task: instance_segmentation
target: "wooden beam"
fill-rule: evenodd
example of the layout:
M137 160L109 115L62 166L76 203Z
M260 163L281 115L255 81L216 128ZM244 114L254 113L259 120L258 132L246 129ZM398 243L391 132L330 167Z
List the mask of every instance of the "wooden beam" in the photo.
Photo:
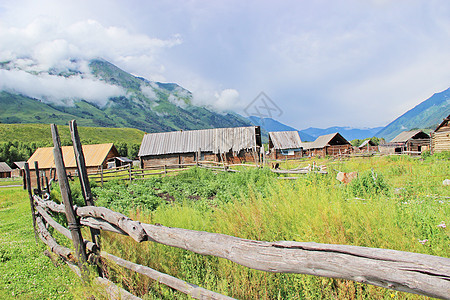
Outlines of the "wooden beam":
M24 166L25 172L26 181L26 185L29 197L31 212L32 216L33 226L36 244L38 241L37 237L36 222L36 216L34 204L32 191L31 188L31 184L30 171L28 162L25 162Z
M71 192L62 155L61 145L56 124L52 124L51 127L54 149L54 159L60 188L61 196L62 197L69 229L71 233L73 243L80 268L86 276L87 280L87 270L86 266L87 260L85 249L83 245L83 239L81 233L80 227L73 208L73 204L71 196Z
M235 299L230 297L205 289L193 284L187 282L145 266L130 262L123 259L107 253L102 251L101 253L101 257L112 261L118 265L136 272L144 275L163 284L181 292L190 296L195 299L219 299L228 300Z

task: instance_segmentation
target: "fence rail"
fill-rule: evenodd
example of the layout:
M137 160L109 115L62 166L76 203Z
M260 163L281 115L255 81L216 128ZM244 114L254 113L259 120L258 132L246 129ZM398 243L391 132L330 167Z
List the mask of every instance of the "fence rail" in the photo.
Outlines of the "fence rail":
M36 235L50 247L52 251L62 258L73 268L78 264L78 273L83 276L85 270L83 264L100 260L104 263L111 261L123 267L145 275L149 277L197 299L211 298L216 299L233 299L202 288L145 266L131 262L101 251L100 247L92 234L92 241L85 240L76 233L80 225L87 226L94 230L101 230L129 236L137 242L154 242L187 250L200 254L220 257L250 268L270 272L307 274L328 277L347 279L400 291L450 300L450 259L442 257L393 250L343 245L322 244L310 242L278 241L274 242L250 240L221 234L141 223L133 220L124 215L103 207L96 207L91 204L80 207L73 206L70 197L70 187L62 186L60 177L60 187L64 205L42 199L40 187L34 196L28 188ZM73 241L75 250L59 246L47 229L46 223L63 235ZM69 228L65 228L54 220L50 214L65 213L69 222ZM120 294L123 299L140 299L114 286L113 291ZM89 198L85 183L80 176L83 193L88 204ZM108 286L114 285L100 276L95 280ZM58 174L65 174L63 163L57 163ZM82 174L86 167L77 160ZM30 175L26 164L26 176L29 181ZM61 147L55 138L55 149ZM79 142L75 134L74 143Z

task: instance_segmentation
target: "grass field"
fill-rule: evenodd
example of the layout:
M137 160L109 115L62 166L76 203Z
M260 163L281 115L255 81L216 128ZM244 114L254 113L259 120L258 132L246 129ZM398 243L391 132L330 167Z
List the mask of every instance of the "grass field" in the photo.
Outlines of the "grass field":
M171 177L153 177L146 181L129 183L111 181L102 188L93 186L93 191L97 198L97 205L106 206L146 223L157 223L167 226L221 233L244 238L269 241L286 240L353 245L391 249L450 257L450 187L442 184L443 180L450 177L450 161L446 155L420 159L405 157L382 157L360 158L343 161L322 159L315 162L327 165L328 175L316 174L302 175L297 181L276 180L277 174L264 170L240 168L241 173L215 173L202 169L192 169ZM148 242L138 244L126 237L104 232L102 236L103 250L126 259L148 266L211 290L240 299L424 299L427 298L349 281L294 274L276 274L252 270L223 259L195 254L184 250ZM71 288L69 283L79 280L65 267L54 267L43 253L42 243L35 245L26 193L19 188L0 188L0 195L0 260L0 298L19 296L26 298L77 298L80 292ZM146 299L180 299L187 297L150 280L116 267L110 267L110 276L134 293ZM359 178L347 186L335 180L337 171L359 171ZM311 161L281 162L282 169L308 165ZM74 183L72 190L75 199L80 199L78 184ZM56 188L51 195L58 197ZM24 265L20 270L16 265Z
M63 265L55 267L43 253L46 247L39 239L37 244L34 237L28 194L19 187L5 187L0 189L0 299L73 299L71 288L72 285L80 284L80 281L69 268Z

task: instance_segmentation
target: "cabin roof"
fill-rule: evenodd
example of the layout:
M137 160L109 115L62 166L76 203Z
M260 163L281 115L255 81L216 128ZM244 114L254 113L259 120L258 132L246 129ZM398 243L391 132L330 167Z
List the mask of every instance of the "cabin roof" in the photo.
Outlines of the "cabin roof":
M269 132L269 145L271 146L275 149L298 149L302 147L302 144L298 131L279 131L277 132Z
M391 143L404 143L411 139L417 138L417 137L421 136L425 138L428 137L429 139L429 135L425 133L421 130L414 130L410 131L404 131L402 132L391 140Z
M435 132L436 132L441 128L445 126L447 126L447 128L450 124L449 125L450 119L450 115L448 115L437 127L434 131Z
M303 147L305 150L314 149L320 149L330 145L331 141L335 139L339 140L340 141L344 144L349 144L349 143L342 135L337 132L325 135L320 136L313 142L306 142L302 143Z
M12 170L9 165L5 162L0 162L0 171L1 173L8 172L12 172Z
M369 140L364 141L358 148L361 148L367 146L368 143L370 147L371 146L376 146L374 142L369 139Z
M225 153L231 151L236 153L244 149L251 149L261 145L260 126L252 126L250 127L219 128L199 130L166 132L158 133L151 133L144 135L140 148L138 156L159 155L165 154L188 153L198 152L200 148L201 152Z
M101 166L107 157L112 150L117 157L118 153L113 143L106 143L108 144L103 144L83 145L82 148L84 154L86 167L94 167ZM45 169L54 168L55 166L53 154L53 147L46 147L44 148L38 148L34 153L28 160L29 165L30 169L34 169L34 162L37 161L39 169ZM76 167L76 161L74 153L73 146L63 146L61 148L66 169Z

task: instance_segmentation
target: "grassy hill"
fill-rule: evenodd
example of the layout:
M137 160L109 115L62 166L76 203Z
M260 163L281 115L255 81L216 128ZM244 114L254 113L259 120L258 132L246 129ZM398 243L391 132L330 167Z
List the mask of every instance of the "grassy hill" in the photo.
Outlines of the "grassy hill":
M79 134L83 143L95 144L96 143L125 143L140 144L145 133L141 130L129 128L114 128L92 127L83 127L79 126ZM47 143L51 145L52 141L50 125L46 124L0 124L0 142L12 142L16 141L29 143L33 142L38 143ZM59 125L58 128L60 136L62 141L70 141L70 134L68 125Z

